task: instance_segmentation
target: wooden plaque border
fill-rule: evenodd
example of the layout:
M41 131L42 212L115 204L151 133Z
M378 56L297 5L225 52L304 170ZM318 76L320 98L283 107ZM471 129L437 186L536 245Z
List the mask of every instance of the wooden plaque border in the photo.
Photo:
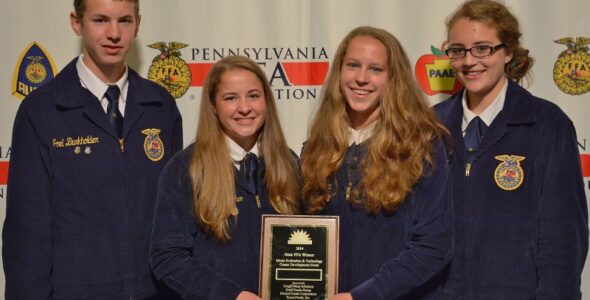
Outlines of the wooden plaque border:
M259 296L265 300L270 299L270 280L272 245L271 229L273 225L298 226L296 225L313 226L321 226L327 228L326 246L327 250L327 264L326 268L327 276L326 275L327 297L337 294L338 272L339 228L339 216L297 215L262 215L261 230L260 261L260 273Z

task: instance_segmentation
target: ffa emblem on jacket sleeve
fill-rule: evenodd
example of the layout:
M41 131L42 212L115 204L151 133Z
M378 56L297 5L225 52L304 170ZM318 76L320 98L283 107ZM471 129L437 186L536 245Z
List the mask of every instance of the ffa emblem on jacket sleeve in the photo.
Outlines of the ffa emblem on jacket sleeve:
M177 99L184 95L188 89L191 83L192 77L188 64L181 58L180 59L181 54L179 50L189 45L176 42L165 43L167 42L159 42L148 45L148 47L160 50L160 54L153 58L152 63L148 71L148 78L164 87L173 97Z
M501 161L495 170L494 175L495 181L498 186L502 189L509 191L517 189L522 183L524 179L524 172L519 162L525 159L525 157L513 155L499 155L494 158Z
M556 43L565 45L568 49L561 52L554 66L553 73L553 77L554 81L560 90L571 95L580 95L590 91L590 56L588 46L590 43L590 38L586 37L578 37L574 40L571 36L555 40Z
M164 146L162 141L159 136L161 129L150 128L149 129L145 129L141 131L146 137L144 143L144 150L147 157L151 160L155 162L161 160L164 155Z

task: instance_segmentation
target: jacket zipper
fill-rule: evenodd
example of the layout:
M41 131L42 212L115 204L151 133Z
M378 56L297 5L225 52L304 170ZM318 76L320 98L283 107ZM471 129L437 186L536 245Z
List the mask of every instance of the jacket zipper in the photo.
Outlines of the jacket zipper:
M125 143L123 138L119 138L118 140L120 147L120 151L123 152L124 152L125 148Z

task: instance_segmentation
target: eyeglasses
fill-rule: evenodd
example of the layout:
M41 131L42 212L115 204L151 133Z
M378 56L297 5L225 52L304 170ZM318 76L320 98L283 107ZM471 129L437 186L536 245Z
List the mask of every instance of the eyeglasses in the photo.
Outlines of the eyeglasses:
M452 47L445 50L445 52L449 58L454 59L460 59L465 57L467 52L470 52L473 57L480 58L486 58L491 56L498 50L506 47L506 44L502 43L495 46L483 45L478 45L470 48Z

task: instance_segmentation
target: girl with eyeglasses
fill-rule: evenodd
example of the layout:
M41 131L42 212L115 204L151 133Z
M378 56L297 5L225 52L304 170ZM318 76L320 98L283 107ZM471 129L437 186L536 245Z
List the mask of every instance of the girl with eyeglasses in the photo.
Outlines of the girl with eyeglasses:
M588 248L587 208L574 126L561 109L551 102L535 97L519 85L528 75L533 63L528 50L521 47L519 23L503 4L487 0L466 1L447 20L448 55L456 75L465 88L449 99L435 106L436 111L455 139L450 171L454 180L455 232L455 254L443 277L444 282L442 299L580 299L581 274Z

